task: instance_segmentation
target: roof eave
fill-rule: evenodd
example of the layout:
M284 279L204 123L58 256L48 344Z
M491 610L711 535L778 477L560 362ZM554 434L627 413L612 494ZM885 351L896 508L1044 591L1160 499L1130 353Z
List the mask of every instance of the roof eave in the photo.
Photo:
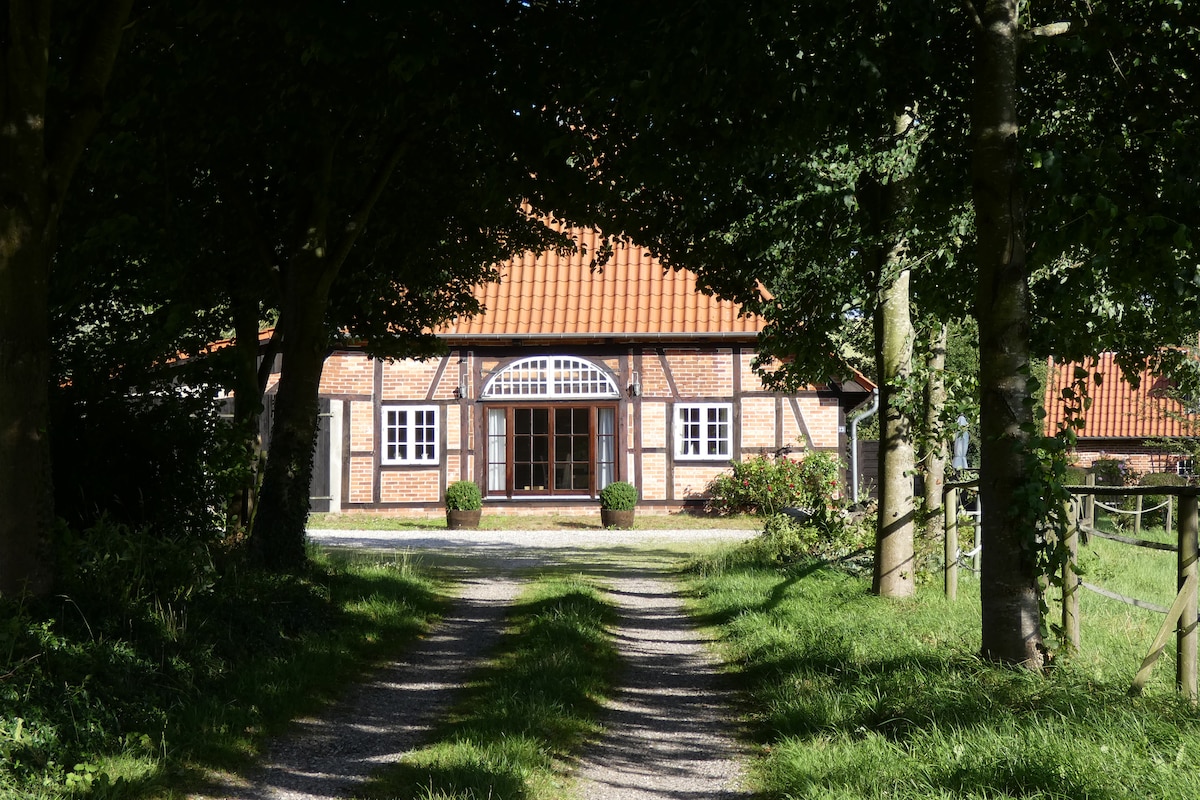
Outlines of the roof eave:
M491 343L502 342L519 342L524 343L574 341L617 341L621 342L644 341L677 341L684 340L707 341L726 341L739 340L753 343L757 338L757 332L712 332L700 333L666 332L648 333L638 332L576 333L536 333L452 334L437 334L438 338L451 343L471 342L475 341Z

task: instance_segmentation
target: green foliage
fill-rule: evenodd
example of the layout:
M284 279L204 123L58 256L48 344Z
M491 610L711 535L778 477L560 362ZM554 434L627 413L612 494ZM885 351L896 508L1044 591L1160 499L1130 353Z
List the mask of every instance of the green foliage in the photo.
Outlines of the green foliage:
M1139 485L1152 487L1156 486L1175 487L1188 485L1188 478L1172 472L1164 473L1146 473L1140 476ZM1157 520L1159 524L1166 526L1167 510L1166 502L1171 499L1169 495L1145 495L1143 499L1143 508L1146 512L1146 517ZM1143 518L1143 528L1148 527L1146 518ZM1151 513L1150 509L1157 509Z
M600 503L602 508L612 510L631 510L635 508L639 499L638 490L630 483L623 481L615 481L610 483L600 491L599 496Z
M817 559L834 560L861 553L872 544L874 533L874 517L852 517L845 511L832 511L822 508L809 520L801 522L785 514L776 514L767 518L762 534L743 545L749 563L776 564L789 564Z
M567 795L561 774L585 742L598 736L601 700L611 694L620 662L609 626L615 622L615 612L595 587L580 578L541 577L530 586L508 617L505 637L489 666L478 675L438 740L381 771L360 794L371 798L527 798L531 800L556 800Z
M1068 464L1064 470L1064 480L1067 485L1079 486L1085 484L1088 471L1086 468L1073 464Z
M822 451L809 451L798 460L783 456L773 459L763 455L733 463L730 474L723 474L710 481L707 488L710 509L720 514L747 513L769 517L785 507L822 508L832 504L839 489L840 462L835 455Z
M445 507L450 510L477 510L482 508L482 494L477 484L472 481L461 480L450 483L447 487L445 494Z
M234 441L228 424L220 418L218 405L205 393L172 388L135 390L115 380L107 385L91 383L61 388L52 394L51 418L55 434L52 438L56 512L75 527L88 528L102 518L128 526L151 528L161 536L202 538L211 542L224 528L225 500L249 467L245 454Z
M1097 486L1121 487L1136 484L1136 476L1132 474L1123 460L1108 457L1095 459L1090 468L1091 473L1096 477Z
M192 537L168 538L102 520L95 528L60 539L62 565L58 596L24 606L0 599L0 726L0 796L56 798L90 790L90 797L125 797L178 783L183 764L197 762L230 769L258 744L265 733L301 711L310 710L369 662L411 640L440 608L429 584L405 562L392 559L346 563L318 562L306 577L268 575L245 569L241 563Z

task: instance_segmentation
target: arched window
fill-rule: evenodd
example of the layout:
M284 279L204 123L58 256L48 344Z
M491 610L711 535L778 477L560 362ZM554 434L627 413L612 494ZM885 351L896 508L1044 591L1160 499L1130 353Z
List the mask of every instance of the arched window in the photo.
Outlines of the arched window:
M614 398L621 396L616 384L606 370L584 359L566 356L539 356L521 359L512 363L490 379L482 390L482 399L489 400L532 398L549 399Z

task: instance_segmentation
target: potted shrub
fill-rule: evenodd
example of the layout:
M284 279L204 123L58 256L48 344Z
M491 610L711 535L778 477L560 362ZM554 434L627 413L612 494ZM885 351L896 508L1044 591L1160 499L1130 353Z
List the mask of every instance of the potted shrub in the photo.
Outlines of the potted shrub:
M616 481L607 485L600 493L601 512L602 524L605 529L610 528L629 529L633 527L634 512L638 499L638 490L630 483L623 481Z
M453 530L478 528L482 509L482 494L477 484L472 481L463 480L450 483L447 487L445 494L445 502L447 518L447 528Z

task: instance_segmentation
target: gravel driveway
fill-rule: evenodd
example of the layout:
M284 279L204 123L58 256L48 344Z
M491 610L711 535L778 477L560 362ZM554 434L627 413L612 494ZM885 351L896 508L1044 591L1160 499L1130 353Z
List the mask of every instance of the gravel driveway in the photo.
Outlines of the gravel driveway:
M715 658L685 615L680 598L653 557L639 559L638 567L626 568L633 547L646 554L690 542L745 539L754 532L742 530L599 531L595 530L429 532L323 531L310 531L310 540L327 546L410 552L454 559L465 567L460 598L445 620L402 661L385 666L321 717L298 721L290 735L272 744L259 770L244 778L227 777L193 800L329 800L349 795L371 770L423 744L432 725L452 704L465 677L496 640L505 609L520 589L515 570L568 563L608 585L622 619L616 633L626 666L619 691L604 714L605 737L582 756L578 771L580 796L586 800L731 799L751 796L739 790L740 774L735 716L721 683Z

